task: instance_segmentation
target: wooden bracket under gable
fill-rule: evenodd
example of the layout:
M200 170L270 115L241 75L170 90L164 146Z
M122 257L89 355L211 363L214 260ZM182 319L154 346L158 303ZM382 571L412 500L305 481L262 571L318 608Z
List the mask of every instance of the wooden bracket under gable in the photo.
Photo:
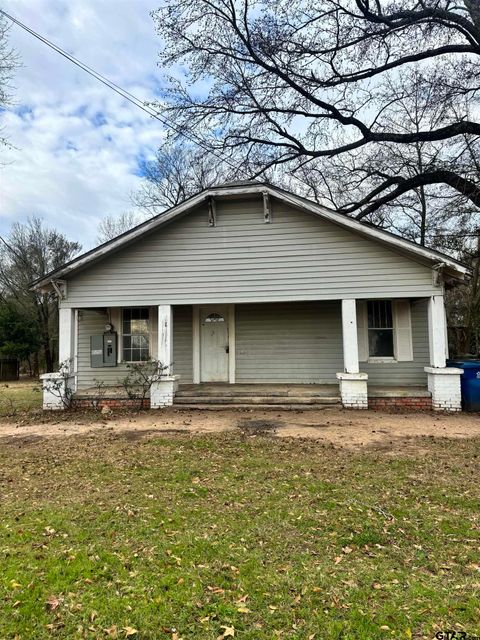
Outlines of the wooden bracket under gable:
M263 191L263 202L264 218L264 222L267 223L271 223L272 221L271 202L269 193L265 191L264 193Z
M67 285L66 281L62 280L53 280L52 278L51 283L52 287L60 300L62 300L66 299L67 295Z
M212 227L216 226L216 204L214 198L211 196L209 196L208 201L208 223L210 227Z

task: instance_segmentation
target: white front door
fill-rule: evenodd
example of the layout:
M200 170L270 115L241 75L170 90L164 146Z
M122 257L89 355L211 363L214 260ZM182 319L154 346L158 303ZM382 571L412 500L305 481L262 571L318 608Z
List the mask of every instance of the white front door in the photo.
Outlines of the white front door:
M201 382L228 382L229 376L229 352L228 317L228 308L223 306L208 306L200 309L200 376Z

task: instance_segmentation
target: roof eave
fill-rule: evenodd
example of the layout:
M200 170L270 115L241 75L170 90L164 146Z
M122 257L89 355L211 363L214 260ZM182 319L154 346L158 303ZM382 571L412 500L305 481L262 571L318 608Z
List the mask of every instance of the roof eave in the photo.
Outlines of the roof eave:
M253 185L214 187L205 190L151 220L147 221L116 238L74 259L63 267L32 283L31 289L36 290L40 289L52 281L66 276L70 273L133 241L144 234L153 229L161 226L211 197L234 195L246 195L266 192L273 197L278 198L298 208L306 210L330 221L335 224L348 228L366 237L373 238L385 244L401 250L411 255L414 254L434 263L444 263L444 267L451 276L461 281L468 277L471 272L469 268L443 254L412 244L398 236L390 235L385 231L365 224L355 219L301 198L265 183L257 183Z

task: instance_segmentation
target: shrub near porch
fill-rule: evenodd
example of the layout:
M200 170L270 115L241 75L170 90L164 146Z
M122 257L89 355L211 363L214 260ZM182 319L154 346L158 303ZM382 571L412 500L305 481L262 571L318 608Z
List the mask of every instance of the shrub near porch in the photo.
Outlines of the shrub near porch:
M118 436L106 434L45 440L29 445L5 445L0 451L0 550L3 558L0 579L0 638L80 638L211 639L235 637L253 640L277 638L433 638L437 631L451 628L478 634L480 582L478 502L480 495L478 476L479 440L421 439L419 451L352 453L314 442L271 439L258 428L252 435L245 425L246 433L203 436L170 436L148 440L133 432Z

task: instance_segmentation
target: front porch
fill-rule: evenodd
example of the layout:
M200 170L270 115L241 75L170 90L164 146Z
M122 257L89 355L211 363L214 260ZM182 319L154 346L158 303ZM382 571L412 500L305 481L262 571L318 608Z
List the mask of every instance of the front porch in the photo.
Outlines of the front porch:
M150 407L156 408L173 404L178 407L251 406L296 407L341 405L358 409L406 406L456 411L460 409L459 371L444 367L447 350L443 295L424 298L371 301L350 299L344 300L273 303L186 305L160 305L148 307L75 309L60 309L60 352L65 374L65 387L71 391L75 404L91 406L95 402L110 402L113 406L129 399L121 384L131 365L131 356L144 351L155 362L163 363L163 374L151 388ZM46 408L62 408L48 389L62 384L62 375L49 373L44 381ZM378 308L383 315L370 326L370 317Z
M178 409L194 409L259 408L284 410L288 409L295 410L318 409L342 406L339 384L259 384L201 383L199 384L180 384L173 400L173 406ZM432 408L431 394L425 386L374 386L369 386L368 407L375 409L409 409L428 410ZM112 408L122 408L136 405L129 397L124 388L119 386L104 387L100 394L97 386L81 390L74 394L73 402L78 406L85 408L101 408L105 406Z

